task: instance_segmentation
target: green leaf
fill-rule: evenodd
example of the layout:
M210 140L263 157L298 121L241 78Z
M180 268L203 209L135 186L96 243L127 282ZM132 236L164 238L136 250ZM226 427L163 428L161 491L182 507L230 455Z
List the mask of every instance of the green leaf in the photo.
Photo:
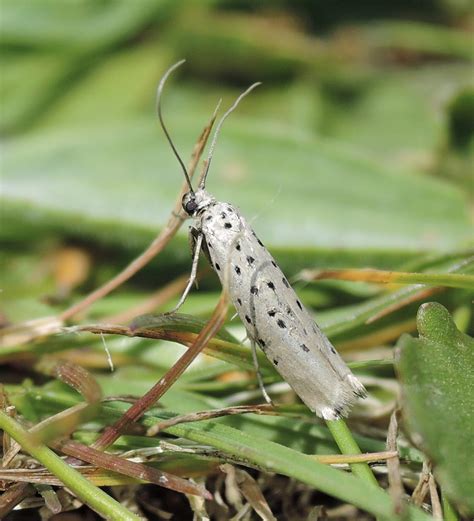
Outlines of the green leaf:
M417 320L419 339L406 335L401 337L397 345L399 349L397 367L402 382L404 415L413 440L426 452L435 465L436 474L445 492L454 502L467 511L474 512L474 453L472 446L474 435L474 340L458 330L447 310L439 304L432 302L421 306L418 313Z
M426 66L412 70L389 70L375 78L363 89L347 99L341 99L329 93L327 104L327 116L321 127L322 134L343 140L374 155L387 165L398 164L410 168L419 168L425 170L438 158L437 149L444 140L447 132L446 115L446 98L439 95L441 91L451 92L470 82L470 69L464 65L445 64L437 67ZM438 89L433 89L432 85L437 85Z
M451 56L471 61L474 57L474 52L470 32L433 24L405 21L400 22L388 21L382 21L367 25L364 34L370 44L376 47L405 49L418 53L424 53L445 56Z
M116 0L112 2L96 2L89 0L78 2L63 2L59 0L47 0L37 3L30 0L3 0L2 5L2 27L0 42L4 45L30 45L79 51L99 49L112 44L116 44L150 23L150 18L158 21L172 4L169 0L136 0L131 3L126 0Z
M288 248L303 247L311 255L316 247L325 247L370 250L386 248L397 253L454 247L469 237L470 229L463 193L441 181L385 168L339 146L257 121L236 116L226 128L219 143L208 185L217 197L240 206L249 219L258 216L253 225L266 244ZM126 237L129 242L136 233L156 233L166 220L176 196L181 180L176 163L151 117L146 120L135 118L109 126L45 132L19 140L7 146L4 156L3 190L7 202L4 213L13 220L16 227L31 225L31 212L46 228L81 231L95 236L107 233L109 241ZM197 119L176 119L176 139L184 150L190 150L206 116Z

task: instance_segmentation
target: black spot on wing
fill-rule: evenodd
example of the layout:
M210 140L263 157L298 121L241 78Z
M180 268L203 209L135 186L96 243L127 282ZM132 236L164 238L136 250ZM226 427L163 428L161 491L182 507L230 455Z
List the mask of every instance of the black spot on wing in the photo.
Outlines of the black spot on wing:
M299 346L303 349L304 352L309 352L309 349L304 343Z
M268 315L271 317L274 317L276 314L276 310L274 309L272 309L268 311Z
M272 260L271 262L272 264L275 268L278 267L275 261Z
M249 316L247 315L245 315L245 321L246 319L247 323L252 324L252 322Z
M286 278L284 277L283 276L282 281L285 286L285 287L289 288L290 286Z
M275 291L275 287L274 283L270 281L271 282L267 282L267 286L274 291Z
M222 213L220 214L222 219L225 219L227 216L228 215L224 212L220 212Z
M239 243L237 243L236 246L236 250L239 251L241 250L241 247Z
M296 300L296 302L300 310L302 311L303 309L301 302L298 300Z
M242 300L239 298L237 298L237 302L241 307L242 303Z
M277 366L279 362L278 361L277 359L273 359L273 363L276 367Z
M250 267L254 262L255 260L252 256L248 255L246 259Z
M214 265L216 270L219 271L220 271L220 267L218 263L214 263L216 264Z
M234 268L236 273L239 275L241 274L241 270L239 266L235 266L235 268Z
M258 287L256 286L251 286L250 292L254 295L258 295Z
M257 342L262 349L266 346L266 344L264 340L260 338L259 339L258 337Z
M286 328L286 324L285 323L282 319L278 319L277 321L277 325L281 328L283 329Z
M232 228L232 224L230 222L226 222L225 224L224 222L224 226L226 229L230 229Z

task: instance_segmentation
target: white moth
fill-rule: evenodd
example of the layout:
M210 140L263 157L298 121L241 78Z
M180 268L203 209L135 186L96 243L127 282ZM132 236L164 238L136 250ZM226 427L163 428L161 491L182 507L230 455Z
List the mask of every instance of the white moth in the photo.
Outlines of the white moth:
M253 85L239 97L221 119L214 134L204 176L198 189L194 191L185 167L174 146L164 125L161 113L161 95L165 82L172 71L184 62L183 60L170 68L163 77L158 88L157 99L158 115L166 136L182 167L190 189L183 198L183 209L195 221L190 230L194 245L193 266L189 283L176 309L183 303L194 282L200 250L203 249L222 283L227 285L231 299L253 343L257 343L277 371L292 388L309 409L326 420L333 420L346 415L357 397L365 397L366 391L341 358L329 340L322 332L301 302L275 261L238 209L230 204L218 201L205 190L205 183L218 133L225 119L235 108L243 97L258 84Z

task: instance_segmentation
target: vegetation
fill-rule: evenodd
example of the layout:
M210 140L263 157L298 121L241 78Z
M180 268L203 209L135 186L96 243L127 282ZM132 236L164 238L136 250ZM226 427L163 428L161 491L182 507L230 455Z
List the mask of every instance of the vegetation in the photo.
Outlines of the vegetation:
M466 519L473 514L474 466L472 444L474 397L474 340L468 336L473 326L474 248L472 241L472 167L474 156L474 87L472 83L472 11L468 1L322 3L318 2L122 0L62 2L58 0L3 0L0 39L2 119L2 306L0 310L0 428L3 432L0 517L7 520L48 519L62 511L111 519L414 519ZM226 122L220 135L207 186L216 197L239 206L280 264L308 309L370 392L345 421L325 423L309 413L259 352L262 377L275 405L264 405L245 332L203 258L198 289L192 292L178 315L162 315L176 304L187 280L191 264L185 225L178 218L182 173L156 121L154 95L162 72L183 57L187 61L170 80L163 98L163 114L178 149L199 175L198 151L202 153L218 99L225 108L252 82L263 81Z

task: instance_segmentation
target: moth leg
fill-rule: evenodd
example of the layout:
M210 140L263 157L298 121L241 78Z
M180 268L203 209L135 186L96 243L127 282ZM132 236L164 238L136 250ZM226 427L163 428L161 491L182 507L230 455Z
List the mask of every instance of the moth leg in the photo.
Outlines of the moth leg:
M264 386L263 379L260 370L256 349L255 341L251 338L250 340L251 344L251 348L253 361L256 371L257 378L260 389L265 400L268 404L273 405L273 403Z
M196 240L194 241L193 258L192 267L190 277L187 284L185 289L179 301L175 307L170 311L166 314L171 314L176 313L185 301L192 287L196 280L197 271L200 253L202 245L203 235L201 232L193 228L191 230L192 237Z

